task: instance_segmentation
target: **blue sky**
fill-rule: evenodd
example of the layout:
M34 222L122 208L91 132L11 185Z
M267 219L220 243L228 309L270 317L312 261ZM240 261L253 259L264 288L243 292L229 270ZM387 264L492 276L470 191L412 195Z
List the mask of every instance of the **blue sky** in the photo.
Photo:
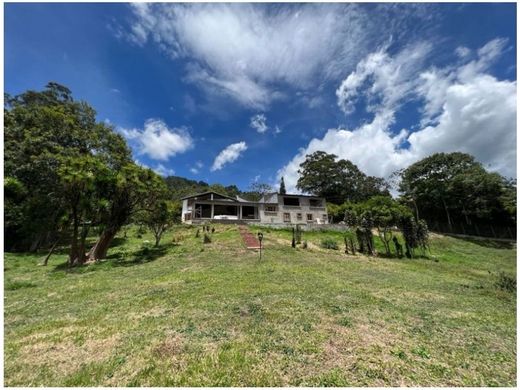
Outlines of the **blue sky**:
M352 161L368 174L387 177L394 171L434 152L459 150L473 154L490 169L516 178L516 4L216 4L26 4L5 4L5 91L12 94L43 87L50 80L69 86L76 99L86 99L97 111L99 120L110 123L127 138L137 161L159 172L247 188L253 181L276 183L282 175L292 191L298 177L297 170L306 154L321 149Z

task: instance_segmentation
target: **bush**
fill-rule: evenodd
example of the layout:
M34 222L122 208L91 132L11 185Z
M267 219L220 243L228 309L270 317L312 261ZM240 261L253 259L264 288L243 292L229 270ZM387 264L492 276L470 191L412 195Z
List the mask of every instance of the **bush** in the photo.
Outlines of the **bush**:
M203 242L204 244L211 243L211 236L210 238L209 234L205 233L204 236Z
M307 249L308 245L306 239L304 242L303 240L302 247L303 249Z
M498 280L496 283L496 285L499 289L510 292L515 292L516 290L516 277L511 275L509 275L503 272L500 272L498 276Z
M329 249L338 250L338 246L337 242L334 239L328 238L327 239L323 239L321 242L321 246L322 248Z

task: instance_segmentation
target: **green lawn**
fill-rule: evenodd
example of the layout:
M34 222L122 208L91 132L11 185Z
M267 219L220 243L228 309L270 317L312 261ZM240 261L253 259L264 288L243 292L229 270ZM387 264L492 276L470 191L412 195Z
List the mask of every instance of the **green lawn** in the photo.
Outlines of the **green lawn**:
M202 244L202 237L195 238L195 229L180 227L166 234L159 249L151 248L152 236L137 237L135 229L130 231L127 239L118 238L106 261L67 271L65 250L52 257L47 267L37 266L45 255L4 254L4 343L5 385L10 386L383 386L516 386L516 293L499 289L496 284L500 272L516 276L516 248L500 243L434 236L428 258L393 259L346 256L342 250L323 250L318 245L324 236L336 238L342 249L340 233L303 233L309 249L291 249L289 232L264 230L265 251L260 262L258 252L245 250L235 226L217 225L210 244Z

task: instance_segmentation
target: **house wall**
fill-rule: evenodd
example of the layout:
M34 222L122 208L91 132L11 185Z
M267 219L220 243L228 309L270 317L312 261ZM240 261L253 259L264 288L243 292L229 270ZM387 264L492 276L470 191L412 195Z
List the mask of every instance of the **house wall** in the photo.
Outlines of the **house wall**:
M185 219L186 213L191 213L192 211L192 207L188 205L188 199L184 199L182 202L182 210L181 221L184 223L189 223L193 222L190 220L192 219L188 220Z
M270 198L269 201L279 203L273 203L265 204L261 203L253 205L258 206L258 217L261 223L280 224L327 224L328 222L325 200L322 200L322 207L314 207L309 204L312 198L306 197L298 197L300 202L300 206L285 206L283 200L284 195L278 195ZM222 202L204 201L195 201L192 199L184 199L182 203L182 223L193 223L193 219L186 219L186 213L193 213L193 209L195 202L200 203L220 203ZM268 206L275 206L277 211L267 211ZM283 218L285 213L289 214L291 220L287 221ZM307 216L309 213L312 217L312 220L308 220ZM237 202L236 206L244 204ZM229 204L226 201L221 204ZM297 218L300 213L301 218Z
M312 207L309 201L313 198L305 197L299 197L300 206L284 206L283 195L278 195L277 212L269 212L266 210L267 206L275 206L275 204L262 204L259 210L260 214L260 219L262 223L268 223L281 224L285 223L294 224L306 224L310 223L314 224L319 223L328 223L328 218L325 201L322 199L323 207ZM289 221L284 219L284 214L289 214ZM312 217L312 220L308 220L309 213Z

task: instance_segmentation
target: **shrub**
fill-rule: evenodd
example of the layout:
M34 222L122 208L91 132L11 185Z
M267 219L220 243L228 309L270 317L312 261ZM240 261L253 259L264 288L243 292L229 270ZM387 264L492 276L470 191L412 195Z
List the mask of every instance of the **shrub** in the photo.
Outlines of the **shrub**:
M328 238L327 239L323 239L321 242L321 247L327 249L331 249L336 250L338 249L338 245L336 241L334 239Z
M302 247L303 249L307 249L308 245L306 240L304 241L303 242Z
M200 229L197 229L195 237L198 238L200 234Z
M211 236L210 238L209 234L205 233L204 236L203 242L204 244L211 243Z
M498 276L498 280L496 283L496 287L497 287L502 290L510 292L515 292L516 290L516 277L511 275L509 275L503 272L500 272Z

